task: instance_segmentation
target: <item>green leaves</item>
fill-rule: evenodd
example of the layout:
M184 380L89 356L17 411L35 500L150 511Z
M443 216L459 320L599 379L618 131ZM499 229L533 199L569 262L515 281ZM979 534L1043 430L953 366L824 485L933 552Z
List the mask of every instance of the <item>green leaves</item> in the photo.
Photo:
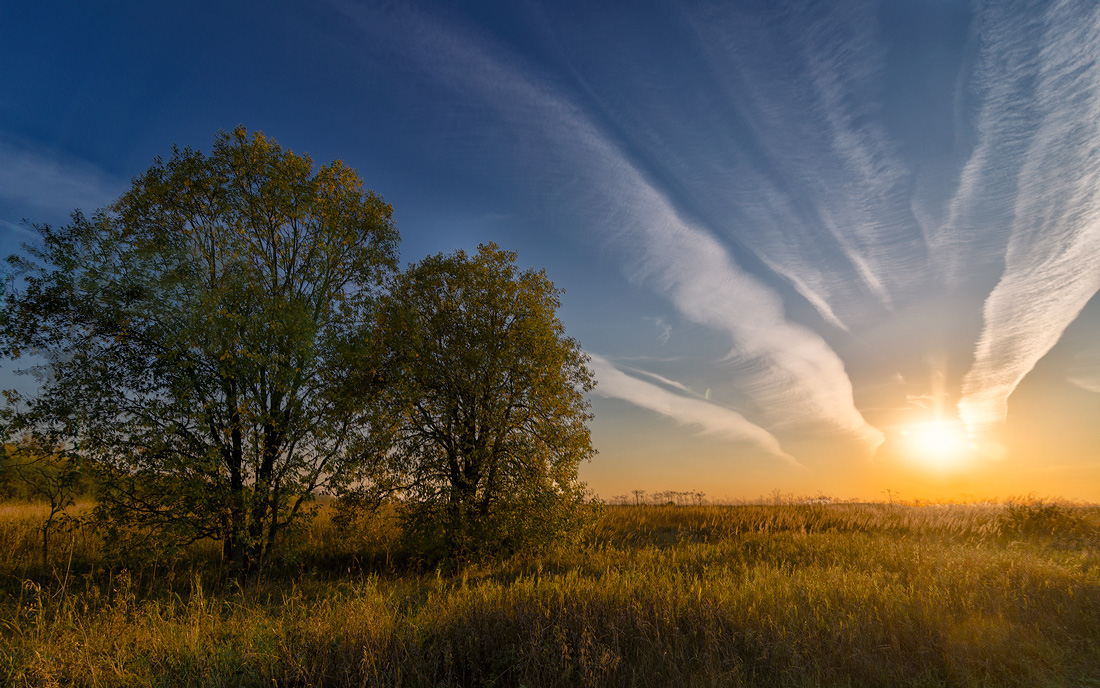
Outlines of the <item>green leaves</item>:
M399 276L379 306L379 326L389 385L382 395L394 424L393 450L385 456L387 485L403 494L406 528L429 550L462 554L544 544L572 533L584 506L584 485L577 480L578 464L594 455L586 422L590 418L584 393L595 385L578 342L566 336L556 313L560 293L541 271L517 269L515 254L488 243L473 258L462 252L428 257Z
M65 227L38 226L43 243L8 261L20 270L24 286L7 300L0 321L0 350L9 355L30 350L46 354L49 372L38 395L13 412L13 431L34 431L54 442L76 441L102 484L96 513L118 546L161 553L205 537L220 540L231 569L243 575L260 568L273 550L300 528L311 497L321 490L346 495L346 504L377 505L385 496L401 495L408 533L455 555L542 544L574 533L585 512L584 485L577 480L578 463L592 456L585 394L595 384L583 353L556 317L560 293L541 271L518 269L515 255L489 243L475 254L432 255L395 277L398 235L389 206L340 161L319 167L263 136L240 129L217 135L210 155L184 148L155 163L110 207L87 218L77 212Z
M153 531L177 543L210 536L223 540L227 557L239 571L259 567L317 490L338 487L354 472L371 431L370 391L346 384L363 364L363 342L372 339L374 303L383 280L396 269L398 236L389 206L340 161L316 169L309 157L292 154L264 135L239 129L216 136L210 156L191 149L174 149L168 161L157 160L114 205L88 219L77 213L65 228L37 227L44 241L25 258L8 259L21 268L26 287L12 296L4 310L2 339L5 352L34 349L49 355L51 376L36 399L19 414L19 427L48 428L54 437L75 437L76 418L81 418L84 449L105 475L99 513L119 534Z

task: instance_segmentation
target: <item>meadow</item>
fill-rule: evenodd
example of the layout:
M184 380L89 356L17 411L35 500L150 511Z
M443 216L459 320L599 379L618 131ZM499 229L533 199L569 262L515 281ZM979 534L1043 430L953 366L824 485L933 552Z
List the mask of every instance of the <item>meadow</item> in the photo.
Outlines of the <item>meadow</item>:
M106 551L94 533L78 525L55 536L49 582L39 585L41 507L21 502L0 506L0 684L14 686L1100 686L1100 508L1034 500L1009 504L833 504L775 500L770 504L609 506L583 541L543 552L460 566L426 567L402 552L392 525L383 518L350 532L337 531L324 508L301 544L246 590L226 581L216 546L202 543L175 557L140 559Z

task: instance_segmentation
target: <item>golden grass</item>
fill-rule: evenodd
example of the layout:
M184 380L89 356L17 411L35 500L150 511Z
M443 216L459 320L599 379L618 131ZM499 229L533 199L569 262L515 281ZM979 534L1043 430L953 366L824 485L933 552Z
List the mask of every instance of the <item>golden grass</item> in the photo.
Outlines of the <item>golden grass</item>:
M9 685L67 685L598 686L1065 686L1100 685L1100 513L1094 508L1030 504L1012 510L997 506L801 505L666 507L609 507L584 546L470 566L449 573L402 568L391 525L381 524L350 537L333 530L324 511L299 550L256 586L244 592L219 582L208 552L161 564L158 572L111 569L107 562L90 560L72 572L67 587L42 590L20 579L19 556L0 564L10 596L0 608L0 682ZM16 509L0 513L0 538L13 534L11 524L34 520Z

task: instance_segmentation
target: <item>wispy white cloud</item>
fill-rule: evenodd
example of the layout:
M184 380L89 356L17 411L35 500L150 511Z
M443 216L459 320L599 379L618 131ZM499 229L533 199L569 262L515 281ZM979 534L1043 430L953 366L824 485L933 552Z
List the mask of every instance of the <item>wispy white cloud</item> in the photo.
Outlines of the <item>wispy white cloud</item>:
M607 240L626 259L630 276L666 296L687 319L728 334L736 357L745 364L746 390L771 418L827 423L854 435L870 449L882 441L882 433L868 424L854 405L852 385L838 356L818 334L787 320L779 295L739 267L716 236L685 218L578 106L518 66L513 56L495 53L489 44L402 8L385 18L391 24L382 30L376 17L363 15L358 8L344 7L365 31L384 32L386 40L410 40L415 43L398 47L440 83L496 107L502 118L522 132L525 148L538 150L540 170L544 175L560 175L573 179L568 194L554 200L568 203L606 233Z
M1084 352L1077 355L1067 377L1069 382L1087 391L1100 394L1100 350Z
M25 226L4 219L0 219L0 227L11 234L14 237L19 237L30 240L39 239L38 233Z
M974 433L1004 421L1008 399L1019 383L1055 344L1100 286L1100 67L1095 56L1100 53L1100 14L1094 5L1060 1L1050 6L1043 19L1043 32L1031 75L1034 81L1033 118L1021 118L1011 104L994 100L985 105L987 117L1001 122L1002 134L1011 140L1027 140L1026 151L1015 182L1017 189L1004 273L984 305L984 329L975 350L974 364L963 380L963 397L959 404L960 415ZM994 24L988 28L986 60L998 59L1009 50L997 41L1018 41L1020 36ZM994 156L990 148L1002 145L1000 140L982 139L976 156Z
M646 318L655 325L659 330L657 340L660 345L666 345L671 336L672 330L671 325L666 322L663 318L658 317Z
M970 43L982 46L982 51L970 77L971 96L979 105L973 120L975 148L962 169L954 196L948 205L946 220L940 225L926 224L932 268L948 283L955 286L990 268L997 269L1004 253L1006 231L1013 222L1013 199L1018 192L1020 168L1027 154L1036 117L1035 77L1043 31L1042 17L1037 13L1020 12L1010 3L984 3L975 16ZM964 108L968 100L961 91L956 107Z
M829 323L846 330L854 322L881 315L882 309L867 308L869 299L889 308L916 293L915 286L927 282L925 239L912 211L909 193L912 175L883 126L878 111L885 53L872 4L841 1L828 3L780 4L766 17L733 4L695 5L685 11L714 80L753 136L750 143L716 137L712 128L699 133L718 154L703 155L691 163L710 166L695 177L714 187L716 179L726 186L708 193L711 216L740 219L726 227L776 273L782 275Z
M90 213L115 199L124 188L124 183L88 162L56 155L36 148L0 141L0 205L9 206L16 209L43 213L53 218L66 216L77 208Z
M701 399L678 395L666 389L625 373L608 360L597 355L589 354L591 358L590 365L599 382L595 392L604 397L622 399L670 418L681 424L695 428L705 433L720 436L738 442L747 442L790 463L801 466L793 457L783 451L778 440L766 430L752 423L736 412Z
M662 385L672 388L693 396L702 397L705 395L700 394L686 385L655 373L631 366L619 366L620 369L626 371L635 376L640 376L647 377L658 382Z
M759 362L746 377L746 389L758 403L779 418L801 417L807 420L825 420L858 435L871 446L879 440L878 431L868 425L854 406L852 386L841 361L817 333L787 320L778 295L738 267L720 243L710 235L680 219L660 195L632 170L615 195L638 213L624 231L625 244L634 249L637 274L653 283L658 291L666 295L686 318L728 334L740 359Z

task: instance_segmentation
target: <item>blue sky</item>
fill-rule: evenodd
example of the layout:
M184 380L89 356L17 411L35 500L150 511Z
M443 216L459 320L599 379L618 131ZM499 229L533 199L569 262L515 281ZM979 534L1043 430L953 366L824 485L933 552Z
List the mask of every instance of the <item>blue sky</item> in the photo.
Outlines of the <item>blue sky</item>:
M922 0L871 2L590 2L366 3L338 0L313 3L7 3L0 11L0 235L5 255L31 236L22 220L62 222L73 208L93 209L110 201L174 143L208 150L214 132L243 124L321 162L342 158L395 207L405 261L490 240L519 252L521 263L543 268L566 293L560 317L589 354L600 383L593 398L596 458L581 474L604 498L634 490L702 490L712 497L751 497L773 491L876 497L886 488L910 496L1044 494L1100 500L1100 219L1100 7L1092 2L977 2Z

